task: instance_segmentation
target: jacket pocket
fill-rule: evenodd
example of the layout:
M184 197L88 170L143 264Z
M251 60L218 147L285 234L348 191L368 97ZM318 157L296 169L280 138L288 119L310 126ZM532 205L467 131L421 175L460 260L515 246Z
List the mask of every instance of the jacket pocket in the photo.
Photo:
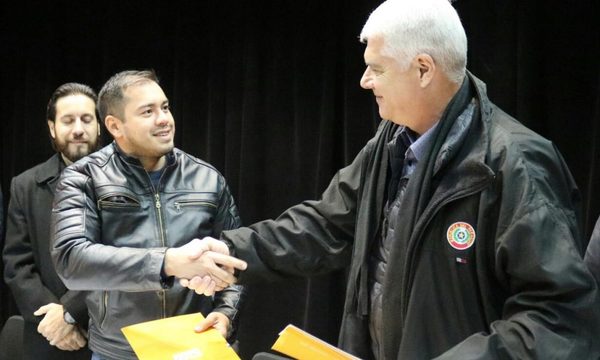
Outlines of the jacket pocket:
M182 211L186 209L197 207L205 207L217 209L217 205L215 201L204 199L179 199L181 200L173 201L173 205L176 211Z
M123 193L108 193L103 195L99 198L97 202L97 206L99 210L108 209L121 209L140 208L140 202L138 198L131 194Z
M218 194L206 192L202 193L168 194L163 195L164 211L165 220L173 236L169 236L167 240L167 246L180 246L194 238L201 238L205 236L215 236L214 228L220 207Z

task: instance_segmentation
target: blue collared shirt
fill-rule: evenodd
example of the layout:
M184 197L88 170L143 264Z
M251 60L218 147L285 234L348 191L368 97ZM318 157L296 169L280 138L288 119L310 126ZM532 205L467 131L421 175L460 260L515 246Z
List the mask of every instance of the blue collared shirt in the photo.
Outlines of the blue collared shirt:
M411 143L405 153L401 177L409 177L414 171L418 163L423 157L428 149L432 145L433 139L433 135L439 122L436 122L433 126L420 136L405 126L399 128L393 138L392 142L399 141L403 141Z

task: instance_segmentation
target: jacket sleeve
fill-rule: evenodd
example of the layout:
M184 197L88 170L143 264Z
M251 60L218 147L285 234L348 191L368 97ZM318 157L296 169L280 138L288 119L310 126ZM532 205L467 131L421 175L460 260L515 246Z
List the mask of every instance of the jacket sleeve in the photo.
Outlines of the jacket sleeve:
M25 190L21 188L14 178L11 182L11 195L7 213L5 244L3 252L4 267L4 279L10 288L20 312L27 321L32 322L38 321L33 314L38 308L49 303L60 303L59 299L43 284L38 267L35 262L32 245L27 226L27 220L21 202L20 196Z
M505 177L502 193L502 203L499 210L497 235L495 239L491 270L507 295L503 303L501 318L490 323L488 332L474 334L439 357L439 359L475 359L508 358L533 359L596 359L597 338L599 333L600 308L596 283L582 260L579 244L579 234L575 203L569 203L570 197L574 201L579 197L571 197L575 192L568 173L561 172L560 162L550 150L524 154L501 176Z
M51 253L58 274L68 288L75 290L109 290L132 291L149 291L162 289L160 274L166 248L135 248L104 245L101 240L101 221L97 209L92 180L82 171L82 167L69 166L64 170L56 188L52 214L52 240Z
M4 201L1 184L0 185L0 234L4 234Z
M600 283L600 216L596 223L591 237L588 244L584 259L587 266L595 277L596 281Z
M235 337L235 333L238 325L238 314L245 294L244 287L240 285L232 285L222 291L215 294L214 299L214 311L220 312L227 316L231 322L231 326L230 337ZM214 230L214 236L218 237L223 230L229 230L238 228L241 224L239 213L228 187L224 185L222 194L219 203L218 213L216 218Z
M88 327L89 316L86 301L87 292L83 291L68 290L62 297L61 295L60 301L66 311L74 318L77 323L85 329L89 328Z
M224 230L238 229L241 225L241 221L237 207L229 189L229 188L222 177L220 179L222 192L219 198L217 213L213 227L213 237L218 238Z
M361 166L365 150L363 149L351 164L336 174L318 201L305 201L288 209L276 219L259 222L247 227L222 233L222 238L233 245L235 256L248 262L248 268L239 274L239 280L242 284L254 282L283 280L287 276L311 276L342 268L349 264L356 221L357 202L361 173Z
M21 196L26 189L14 179L11 183L11 197L8 214L6 241L4 251L5 273L5 280L10 286L18 307L21 313L27 321L33 322L42 319L32 314L40 307L50 303L57 303L63 305L75 319L79 323L87 327L88 317L87 308L85 302L85 293L67 290L59 299L44 283L40 275L41 270L35 260L34 251L49 251L49 249L34 249L28 228L28 220Z

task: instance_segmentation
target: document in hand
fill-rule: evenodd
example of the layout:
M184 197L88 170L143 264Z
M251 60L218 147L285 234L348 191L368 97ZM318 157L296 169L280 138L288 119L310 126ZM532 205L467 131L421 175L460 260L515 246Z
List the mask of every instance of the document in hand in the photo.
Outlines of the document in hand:
M299 360L317 360L321 359L334 360L361 360L337 348L295 326L290 324L284 330L280 332L279 337L272 347L272 349Z
M137 356L141 360L163 360L167 359L178 360L206 360L210 359L229 360L241 360L228 344L223 336L216 330L212 329L199 333L194 332L194 328L204 317L200 312L141 323L125 327L121 329Z

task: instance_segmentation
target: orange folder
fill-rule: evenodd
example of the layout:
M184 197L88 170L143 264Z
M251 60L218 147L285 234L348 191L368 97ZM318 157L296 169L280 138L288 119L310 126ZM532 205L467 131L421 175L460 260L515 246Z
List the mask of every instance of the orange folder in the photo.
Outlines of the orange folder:
M217 330L211 329L198 334L193 329L204 317L200 312L141 323L125 327L121 329L136 354L140 360L163 360L167 359L180 360L241 360L228 344L223 336Z
M281 331L277 340L272 347L272 349L298 360L318 360L322 359L333 360L360 360L360 359L333 346L295 326L290 324L282 331Z

